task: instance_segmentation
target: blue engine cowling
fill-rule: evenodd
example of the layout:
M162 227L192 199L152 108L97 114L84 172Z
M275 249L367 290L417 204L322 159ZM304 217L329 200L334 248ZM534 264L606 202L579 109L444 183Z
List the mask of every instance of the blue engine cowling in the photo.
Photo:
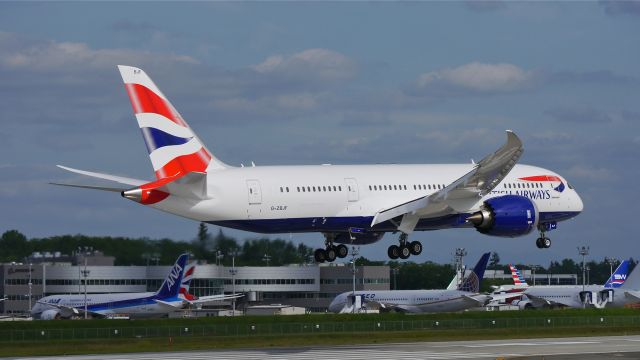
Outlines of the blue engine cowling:
M524 235L529 233L537 227L538 219L538 211L534 203L529 199L523 196L515 195L505 195L486 200L482 206L480 211L471 215L467 220L472 223L479 232L492 236L509 237L514 237Z
M347 244L360 245L364 245L373 243L378 241L384 236L384 232L365 232L361 233L339 233L335 234L333 241L336 243Z

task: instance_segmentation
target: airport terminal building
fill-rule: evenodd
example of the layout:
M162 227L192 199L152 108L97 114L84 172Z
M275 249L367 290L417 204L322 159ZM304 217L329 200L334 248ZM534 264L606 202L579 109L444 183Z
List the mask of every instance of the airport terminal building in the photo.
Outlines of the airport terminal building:
M196 265L189 292L197 296L202 296L233 292L235 279L235 291L245 293L245 301L239 306L280 304L303 307L312 312L325 312L332 299L340 293L352 290L353 286L352 268L347 264L315 265L296 265L276 267L235 267L236 273L233 277L229 267L212 264ZM5 295L6 300L0 303L0 314L25 314L36 301L45 296L55 294L75 294L84 293L85 274L84 257L66 257L55 254L41 254L30 258L30 264L0 264L0 293ZM86 293L111 293L157 291L172 266L113 266L114 258L97 253L87 257L86 276ZM388 266L357 266L356 271L356 290L388 290L390 286L390 270Z
M115 259L96 251L86 257L86 273L84 255L66 256L55 253L33 254L26 264L0 264L0 293L7 299L0 302L0 314L25 314L36 301L45 296L56 294L83 294L86 274L86 293L113 293L157 291L172 266L113 266ZM325 312L333 299L339 294L353 289L352 267L347 263L318 264L271 267L235 267L236 275L232 276L230 267L208 264L197 265L194 273L189 292L197 296L203 296L237 292L246 294L238 307L279 304L304 308L312 312ZM390 290L390 266L357 266L356 271L356 290ZM576 274L563 275L536 274L536 283L554 285L577 284ZM486 270L485 279L511 279L511 274L500 271ZM530 281L531 275L527 269L522 274ZM230 304L220 303L211 305L219 307Z

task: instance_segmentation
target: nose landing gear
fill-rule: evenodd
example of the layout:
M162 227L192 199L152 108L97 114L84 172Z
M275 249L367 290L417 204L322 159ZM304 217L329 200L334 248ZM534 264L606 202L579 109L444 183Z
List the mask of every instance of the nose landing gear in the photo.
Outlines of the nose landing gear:
M547 237L546 236L546 228L543 226L539 226L540 236L540 237L536 239L536 245L539 249L548 248L551 246L551 240Z
M399 258L402 259L406 259L413 255L419 255L422 251L423 248L421 242L417 241L408 242L408 235L402 232L399 238L399 245L393 245L389 246L388 250L388 254L389 258L394 260Z

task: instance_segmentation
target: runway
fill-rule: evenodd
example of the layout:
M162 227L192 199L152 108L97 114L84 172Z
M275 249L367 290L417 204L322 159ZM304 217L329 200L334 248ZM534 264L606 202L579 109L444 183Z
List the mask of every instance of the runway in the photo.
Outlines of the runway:
M505 359L519 358L524 359L559 359L598 359L616 357L627 359L640 359L640 336L614 336L610 337L592 337L545 339L525 339L478 341L432 342L401 343L323 347L283 348L194 351L102 355L64 356L65 359L116 360L154 360L225 359L235 360L246 359L295 359L304 360L327 359L355 360L388 359L478 359L482 358ZM21 359L30 359L49 360L57 357L34 357Z

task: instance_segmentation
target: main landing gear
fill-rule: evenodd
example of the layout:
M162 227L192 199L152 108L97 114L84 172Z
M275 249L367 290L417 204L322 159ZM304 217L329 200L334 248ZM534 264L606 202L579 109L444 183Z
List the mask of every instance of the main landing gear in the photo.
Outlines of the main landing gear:
M325 235L325 249L320 248L315 250L314 254L314 258L317 263L328 262L332 262L336 260L336 258L345 258L348 254L348 247L343 244L337 245L337 246L333 244L333 238Z
M548 248L551 246L551 241L546 235L544 230L540 229L540 237L536 239L536 245L539 249Z
M408 242L408 235L402 232L399 238L399 245L393 245L389 246L388 251L388 255L390 259L394 260L399 258L402 259L406 259L413 255L418 255L421 253L423 248L421 242L417 241Z

